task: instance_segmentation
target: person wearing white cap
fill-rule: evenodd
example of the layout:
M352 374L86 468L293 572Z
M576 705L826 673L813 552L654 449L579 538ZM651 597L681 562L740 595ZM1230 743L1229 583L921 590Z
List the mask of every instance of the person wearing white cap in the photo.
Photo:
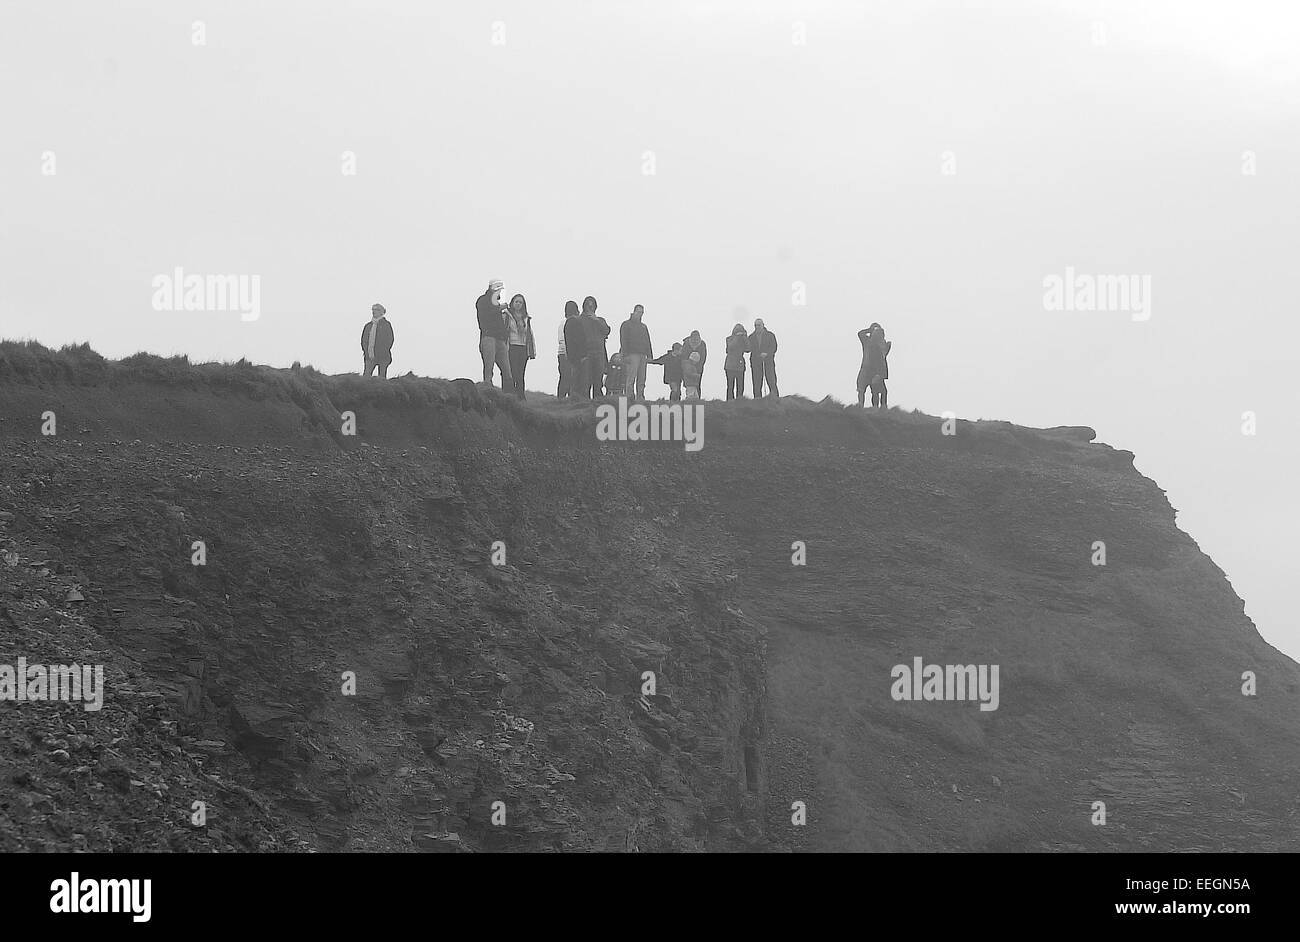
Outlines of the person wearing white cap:
M490 385L493 379L494 366L500 370L502 390L512 391L514 386L509 360L509 327L507 321L507 309L501 300L503 284L500 280L490 280L487 290L478 298L476 305L478 324L480 331L480 351L483 369L483 382Z
M376 303L372 306L372 320L364 325L361 338L364 362L364 375L368 377L377 369L380 379L386 379L387 369L391 362L391 351L394 340L393 330L386 318L386 310L382 304Z

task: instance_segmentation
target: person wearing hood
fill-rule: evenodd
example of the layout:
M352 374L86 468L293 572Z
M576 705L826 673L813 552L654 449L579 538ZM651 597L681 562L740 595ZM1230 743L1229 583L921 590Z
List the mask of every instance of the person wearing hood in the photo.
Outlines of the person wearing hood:
M671 350L660 357L647 362L664 366L664 381L670 388L669 401L679 401L682 397L683 374L682 343L674 343Z
M727 381L726 400L743 399L745 366L744 355L750 349L748 336L743 325L738 323L733 328L731 335L726 338L724 368Z
M605 343L610 333L610 327L603 317L597 316L598 303L594 297L588 295L583 301L581 318L586 335L586 360L591 398L603 397L605 376L608 369L608 355Z
M521 294L517 294L512 297L508 310L507 321L509 340L509 362L514 391L517 398L525 400L525 374L528 361L536 357L534 337L525 297Z
M859 332L858 336L863 348L863 359L857 378L858 407L865 407L865 390L870 387L873 408L888 408L888 391L885 382L889 375L887 358L893 343L886 340L884 331L879 323L872 323L869 327Z
M749 346L751 358L751 371L754 399L763 399L763 388L765 379L772 398L779 398L774 357L777 350L777 340L775 334L766 328L762 318L757 318L754 323L754 330L749 336Z
M648 328L643 322L644 310L643 305L637 304L627 320L620 327L620 352L622 356L624 387L628 398L644 400L647 362L653 357L651 340Z
M364 362L364 375L368 377L377 369L380 379L386 379L387 369L391 362L391 351L394 340L394 333L390 324L386 319L386 310L382 304L377 303L372 306L372 319L364 325L361 337L361 344Z
M490 385L493 379L494 365L501 373L501 388L505 391L511 391L514 387L509 364L509 331L506 308L501 299L503 285L501 280L490 280L487 290L477 300L476 305L478 324L480 332L480 351L483 369L483 382Z
M683 339L683 359L689 359L692 353L699 353L698 364L700 373L698 387L702 387L702 380L704 369L708 354L707 344L702 338L699 330L694 330L688 337Z

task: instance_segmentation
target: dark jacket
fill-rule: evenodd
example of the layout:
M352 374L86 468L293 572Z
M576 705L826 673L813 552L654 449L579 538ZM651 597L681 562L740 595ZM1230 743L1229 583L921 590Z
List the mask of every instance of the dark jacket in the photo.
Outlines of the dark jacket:
M857 333L863 348L863 357L862 368L869 380L878 374L882 380L889 378L887 357L892 347L892 341L885 341L883 345L870 341L870 331L865 329Z
M608 357L605 342L610 333L610 327L603 317L588 315L580 315L580 319L584 321L587 339L586 348L587 356L597 358L602 374L608 363Z
M587 356L587 332L580 316L566 318L564 325L564 340L567 358L572 364Z
M669 384L683 381L683 372L681 359L670 351L655 359L647 362L664 365L664 382Z
M726 355L724 363L724 370L743 370L745 365L744 360L744 354L750 350L749 338L745 333L729 335L726 339Z
M773 332L765 328L761 331L756 330L749 335L749 347L752 354L760 354L765 353L771 358L777 351L777 338ZM751 366L756 358L751 355Z
M384 317L377 321L368 321L363 328L361 335L361 347L364 355L368 355L368 336L372 324L376 324L377 335L375 339L375 362L380 364L387 365L391 363L391 350L394 340L394 333L391 325Z
M688 336L683 342L683 350L682 354L683 358L689 357L690 353L697 352L700 354L699 367L702 373L707 360L708 353L707 348L707 343L701 339L698 347L692 347Z
M486 336L508 341L509 337L509 330L500 308L491 302L491 291L485 291L483 295L478 298L476 304L478 323L481 337Z
M638 322L629 317L620 327L620 352L642 355L648 358L653 356L650 334L644 322Z

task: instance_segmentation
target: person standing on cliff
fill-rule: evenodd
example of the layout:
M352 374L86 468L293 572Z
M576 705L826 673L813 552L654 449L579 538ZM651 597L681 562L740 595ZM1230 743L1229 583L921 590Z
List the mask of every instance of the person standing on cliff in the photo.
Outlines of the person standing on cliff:
M744 354L749 351L749 338L742 323L733 326L732 334L726 338L725 349L724 371L727 381L726 400L743 399L745 366Z
M651 339L648 329L642 321L644 313L643 305L637 303L628 319L620 327L620 351L622 358L625 391L630 400L644 399L647 362L653 357Z
M534 337L525 297L521 294L517 294L511 298L507 316L507 323L509 339L509 362L514 394L521 400L526 399L524 387L526 368L529 360L536 357Z
M865 407L865 390L870 387L873 408L888 409L888 391L885 381L889 375L887 358L893 343L886 340L884 331L879 323L872 323L869 327L859 332L858 337L863 348L863 357L857 380L858 407Z
M568 363L568 377L565 389L571 399L590 399L591 385L589 375L586 328L581 317L576 302L569 300L565 306L565 318L562 330L565 353Z
M775 365L775 354L777 350L777 342L776 335L765 327L765 323L760 317L754 321L754 330L749 336L749 343L751 358L751 374L755 400L763 398L763 388L765 379L770 389L771 398L779 398Z
M702 339L699 330L694 330L688 337L683 339L683 360L689 360L692 353L698 353L697 361L699 369L698 381L695 385L697 392L702 386L702 379L708 355L707 343ZM690 382L686 381L683 385L690 387Z
M501 388L505 391L513 391L513 384L509 361L509 328L507 324L507 310L501 299L503 283L495 279L490 281L487 290L477 299L476 307L480 338L480 351L483 369L483 382L491 386L493 379L493 367L499 369L501 377Z
M592 398L602 397L604 393L605 376L608 369L608 356L605 344L610 332L610 327L603 317L597 316L598 303L594 297L588 295L583 301L581 318L586 335L586 357L590 394Z
M394 340L394 333L390 324L386 319L386 310L382 304L377 303L372 306L372 320L364 325L361 337L361 343L364 361L364 375L368 377L377 369L379 378L386 379L387 369L391 362L391 351Z

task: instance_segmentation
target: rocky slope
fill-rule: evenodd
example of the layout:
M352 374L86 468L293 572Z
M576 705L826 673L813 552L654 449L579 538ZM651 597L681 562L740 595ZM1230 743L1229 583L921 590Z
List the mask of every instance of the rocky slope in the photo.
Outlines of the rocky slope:
M706 445L596 443L591 406L515 403L465 380L373 379L139 358L109 364L83 348L62 353L0 343L0 663L103 663L107 690L102 711L61 703L0 703L0 849L239 850L1295 849L1300 670L1261 640L1222 574L1177 527L1162 491L1084 429L1025 430L1002 423L960 423L954 437L940 434L940 419L803 402L705 404ZM1000 707L891 700L891 667L918 655L928 663L1001 665ZM1256 672L1258 696L1241 695L1241 673ZM1107 543L1107 566L1090 564L1095 540ZM791 803L806 803L807 825L791 825ZM791 565L794 542L807 543L807 566ZM1091 824L1094 801L1107 803L1107 824ZM342 435L344 412L356 414L356 436ZM206 825L193 824L194 801L206 804ZM45 412L56 416L56 435L41 434Z

